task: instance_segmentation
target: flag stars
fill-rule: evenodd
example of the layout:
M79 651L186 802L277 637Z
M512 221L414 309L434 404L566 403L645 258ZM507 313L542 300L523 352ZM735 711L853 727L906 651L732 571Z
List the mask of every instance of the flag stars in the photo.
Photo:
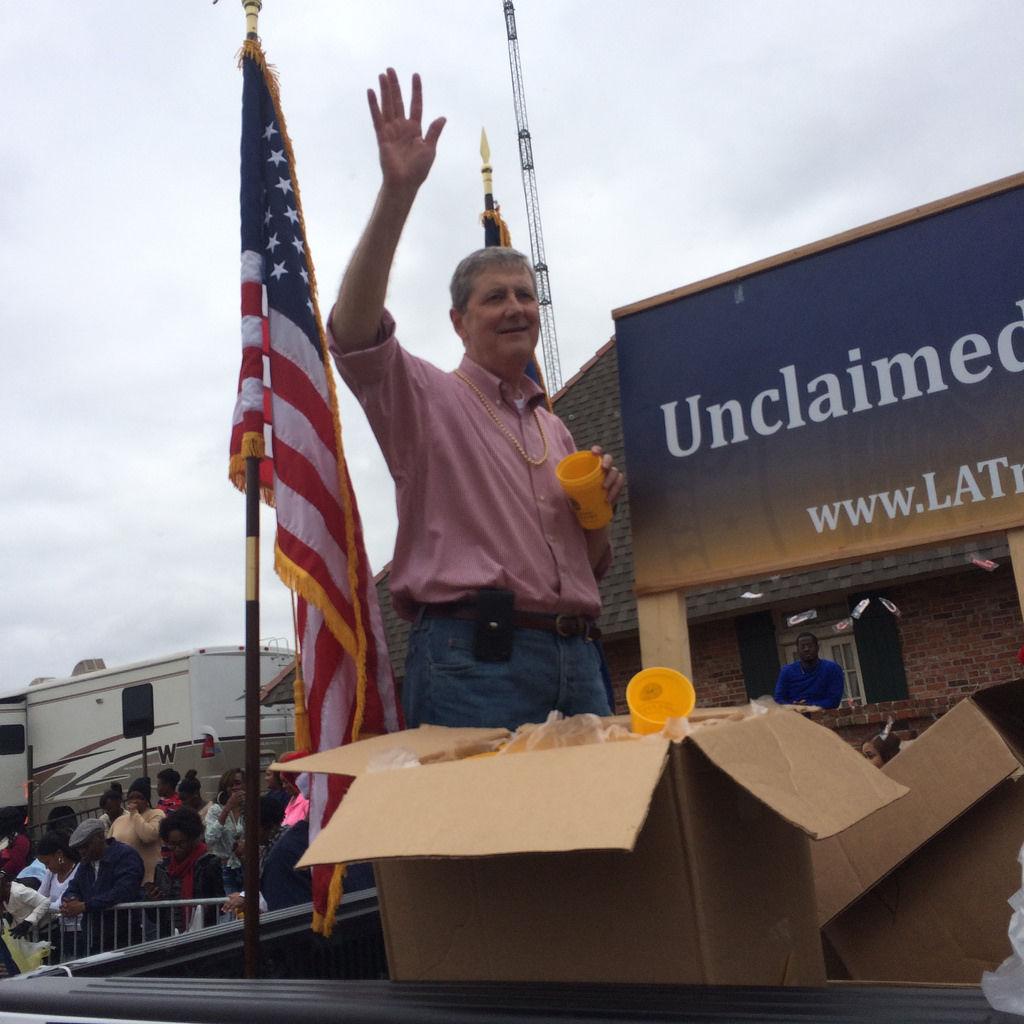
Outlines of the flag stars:
M278 238L276 233L268 239L267 245L267 249L272 253L274 252L279 244L281 244Z
M286 194L292 191L292 186L290 180L282 177L274 187L279 188L282 192L282 194Z
M287 161L282 150L272 150L267 162L273 163L276 167Z
M313 302L309 299L307 299L306 304L311 314L312 313L314 312Z
M277 130L274 126L272 121L271 123L267 125L265 130L263 134L263 138L269 141L273 135L278 134Z
M273 215L271 209L268 207L265 212L264 219L264 226L269 225Z
M284 215L293 225L297 223L298 219L298 214L296 210L289 206L285 211Z
M309 276L307 271L305 267L300 268L300 274L304 283L307 285L309 284Z
M298 255L302 255L304 252L304 244L301 238L297 236L293 238L291 243L295 248Z
M284 275L288 273L286 269L283 261L280 263L275 263L270 275L272 277L276 280L278 280Z

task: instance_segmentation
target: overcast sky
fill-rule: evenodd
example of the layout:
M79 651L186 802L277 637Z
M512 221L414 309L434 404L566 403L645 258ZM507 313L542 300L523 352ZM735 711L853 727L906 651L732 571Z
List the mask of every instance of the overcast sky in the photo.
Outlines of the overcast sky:
M67 675L80 658L102 657L111 665L200 646L243 642L243 499L226 480L228 436L239 365L238 160L241 78L234 61L245 27L238 0L57 2L5 0L0 5L5 120L0 165L0 336L4 354L0 623L3 640L0 693L18 689L38 675ZM1017 0L797 2L518 0L516 14L563 376L567 380L611 335L614 308L1021 170L1023 5ZM405 232L388 295L404 344L451 369L462 349L447 320L446 281L458 257L482 244L479 133L489 131L497 195L517 246L529 250L501 0L379 0L375 4L266 0L259 28L268 57L277 67L325 310L374 198L379 178L364 92L386 64L424 78L426 117L448 116L435 166ZM391 556L395 518L391 481L357 406L340 387L345 442L375 571ZM290 640L290 601L271 569L272 512L263 516L262 635Z

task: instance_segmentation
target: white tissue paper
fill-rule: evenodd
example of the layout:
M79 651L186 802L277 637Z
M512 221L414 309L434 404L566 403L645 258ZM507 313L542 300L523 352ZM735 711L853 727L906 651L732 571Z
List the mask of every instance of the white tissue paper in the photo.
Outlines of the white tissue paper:
M981 982L983 992L993 1009L1013 1014L1024 1015L1024 872L1022 872L1022 887L1008 901L1013 911L1010 921L1008 933L1014 953L993 972L984 972ZM1017 859L1024 866L1024 845Z

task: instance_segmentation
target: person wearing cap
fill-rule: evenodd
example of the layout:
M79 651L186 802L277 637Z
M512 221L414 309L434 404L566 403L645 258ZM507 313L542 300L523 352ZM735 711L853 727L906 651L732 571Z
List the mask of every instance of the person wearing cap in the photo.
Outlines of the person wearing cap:
M452 277L450 321L466 352L458 368L450 374L402 348L384 301L397 245L417 195L432 166L444 119L439 117L423 131L421 80L414 74L408 115L395 70L379 76L380 98L370 89L369 99L382 177L376 203L346 270L327 327L330 350L341 375L365 411L396 485L398 528L389 586L396 613L413 621L402 694L407 724L506 727L545 720L549 712L610 714L595 623L602 609L597 582L613 561L609 526L583 529L557 479L555 466L577 448L568 428L546 405L543 389L527 375L539 337L540 314L535 277L525 255L505 247L485 248L462 259ZM606 497L613 507L625 483L611 456L595 445Z
M110 832L110 837L132 847L139 853L145 866L144 884L153 881L155 869L161 858L160 823L164 817L164 812L150 806L151 786L148 778L140 777L130 785L125 802L125 812L113 821Z
M139 853L130 846L115 839L106 839L104 826L97 818L89 818L80 823L71 835L68 845L79 858L79 867L65 891L60 912L67 917L86 916L87 946L90 953L123 946L137 940L139 935L138 915L113 910L119 904L138 900L143 881L144 865Z

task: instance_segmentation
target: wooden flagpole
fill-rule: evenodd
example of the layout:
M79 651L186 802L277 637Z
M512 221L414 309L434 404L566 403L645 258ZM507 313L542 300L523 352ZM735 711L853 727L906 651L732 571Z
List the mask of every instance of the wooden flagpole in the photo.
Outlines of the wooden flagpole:
M245 743L244 870L245 899L244 904L244 972L247 979L258 978L260 971L259 942L259 858L260 735L259 556L260 457L249 455L246 459L246 543L245 650ZM242 0L246 21L247 39L256 40L261 0Z

